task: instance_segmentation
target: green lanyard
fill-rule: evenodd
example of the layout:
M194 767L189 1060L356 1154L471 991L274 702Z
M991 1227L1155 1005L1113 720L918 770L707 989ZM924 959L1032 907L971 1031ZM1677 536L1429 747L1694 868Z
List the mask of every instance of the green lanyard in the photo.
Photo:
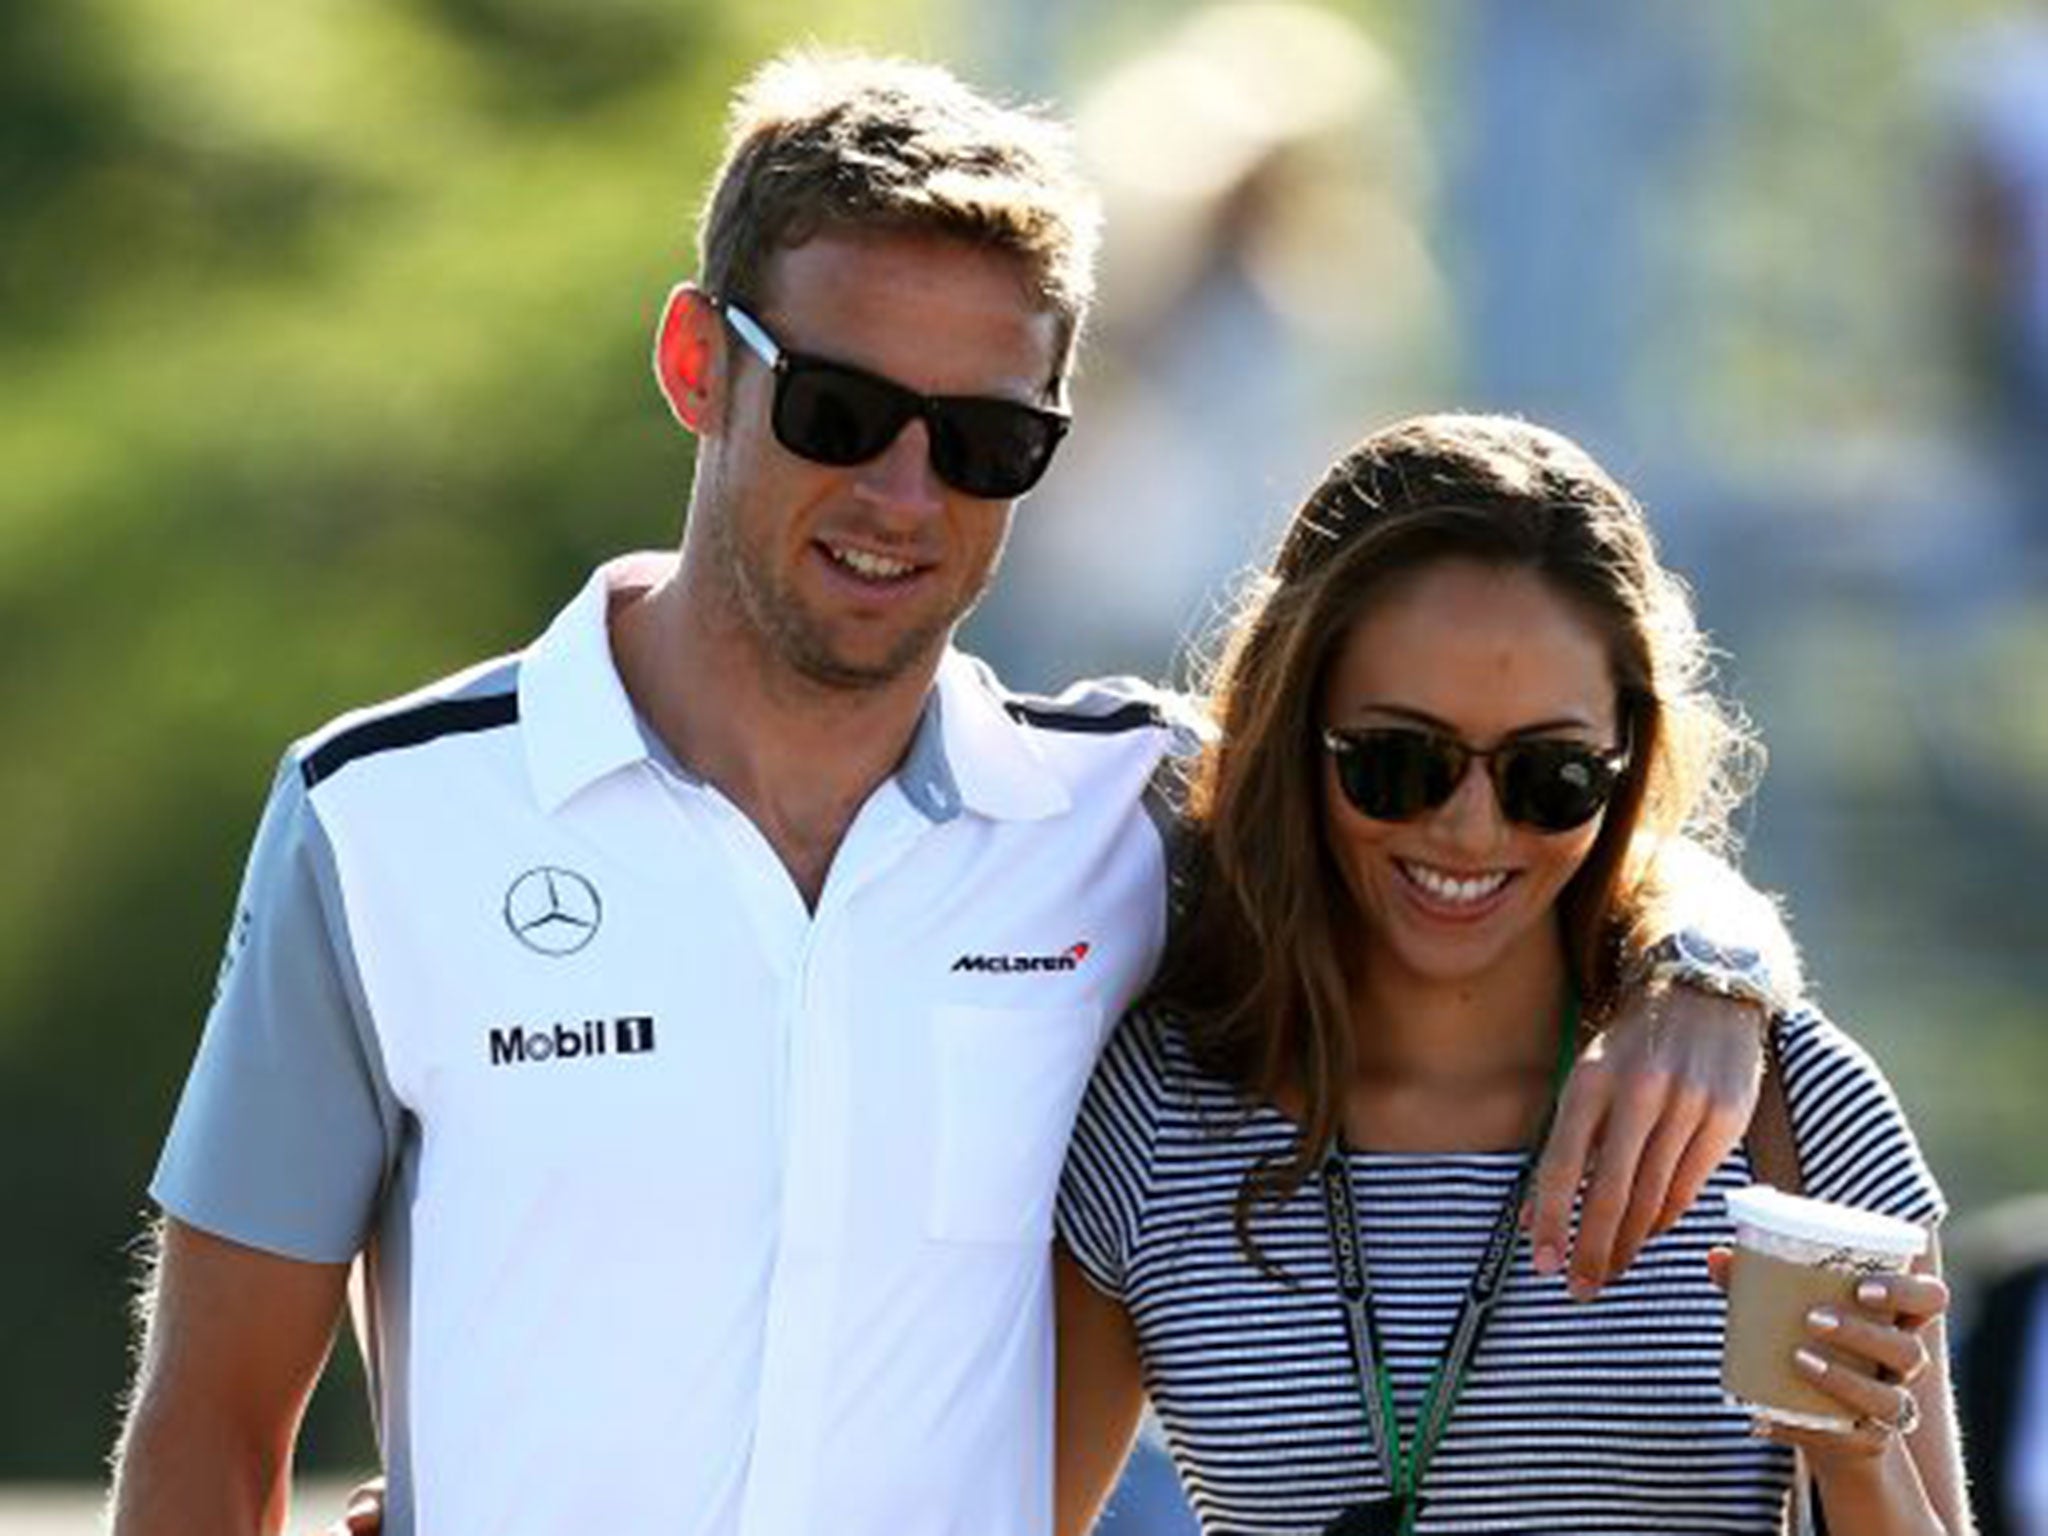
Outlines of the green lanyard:
M1577 1040L1579 1012L1575 991L1566 993L1558 1055L1543 1122L1502 1205L1444 1351L1428 1383L1412 1440L1403 1448L1390 1375L1383 1358L1373 1317L1370 1279L1364 1257L1349 1170L1339 1142L1334 1139L1324 1155L1322 1177L1326 1222L1343 1305L1347 1334L1369 1430L1390 1495L1345 1509L1326 1528L1325 1536L1410 1536L1421 1513L1423 1481L1453 1412L1465 1376L1503 1289L1519 1232L1519 1213L1537 1158L1549 1132Z

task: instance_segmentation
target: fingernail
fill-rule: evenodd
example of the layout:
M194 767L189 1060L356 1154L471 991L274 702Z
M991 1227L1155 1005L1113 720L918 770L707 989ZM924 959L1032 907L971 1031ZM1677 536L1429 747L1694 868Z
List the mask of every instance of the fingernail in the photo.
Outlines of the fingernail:
M1794 1360L1797 1367L1807 1374L1816 1377L1824 1376L1827 1372L1828 1366L1824 1358L1815 1351L1802 1347L1794 1350Z
M1568 1283L1569 1294L1575 1300L1581 1302L1589 1302L1597 1297L1600 1287L1595 1280L1581 1276L1573 1276Z
M1812 1309L1807 1315L1807 1323L1815 1330L1822 1333L1830 1333L1839 1327L1841 1319L1832 1308L1821 1306Z
M1858 1284L1855 1294L1858 1301L1868 1306L1879 1306L1885 1303L1888 1297L1888 1289L1883 1282L1875 1279L1865 1279Z
M1562 1255L1556 1244L1544 1243L1535 1248L1533 1260L1535 1269L1538 1274L1547 1276L1557 1273L1562 1266Z

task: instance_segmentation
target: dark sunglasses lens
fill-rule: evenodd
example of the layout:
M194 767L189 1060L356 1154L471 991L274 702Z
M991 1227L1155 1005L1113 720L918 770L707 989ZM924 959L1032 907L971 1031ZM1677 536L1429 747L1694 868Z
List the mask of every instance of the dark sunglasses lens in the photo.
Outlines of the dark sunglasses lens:
M1019 404L993 400L949 399L934 411L931 452L936 473L957 489L975 496L1005 499L1023 494L1039 480L1048 466L1062 434L1062 421Z
M1455 790L1463 764L1455 744L1423 732L1407 730L1374 730L1354 733L1344 738L1349 746L1336 757L1340 784L1349 800L1362 814L1380 820L1405 820L1444 803Z
M1618 772L1604 755L1586 746L1561 742L1532 742L1503 751L1498 761L1498 782L1504 816L1550 833L1576 829L1597 815L1610 796Z
M909 400L878 379L808 360L788 364L777 377L773 421L777 438L793 452L819 463L844 466L865 462L883 451L900 431L912 412Z

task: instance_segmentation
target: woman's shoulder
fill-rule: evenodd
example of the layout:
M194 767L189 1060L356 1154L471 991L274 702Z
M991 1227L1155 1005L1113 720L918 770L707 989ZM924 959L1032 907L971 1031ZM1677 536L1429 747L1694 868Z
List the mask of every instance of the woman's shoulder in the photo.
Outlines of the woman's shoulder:
M1097 1064L1082 1111L1083 1132L1113 1125L1127 1138L1155 1150L1162 1142L1215 1139L1219 1127L1242 1123L1249 1108L1239 1088L1204 1065L1191 1020L1185 1012L1168 1004L1144 1003L1128 1011L1116 1024Z
M1124 1014L1110 1035L1082 1099L1068 1148L1056 1217L1061 1238L1102 1290L1120 1296L1126 1270L1141 1245L1155 1205L1160 1170L1184 1165L1191 1126L1201 1123L1224 1090L1198 1067L1187 1036L1185 1020L1171 1009L1142 1005Z
M1872 1050L1816 1007L1803 1005L1773 1015L1771 1053L1797 1121L1801 1110L1820 1118L1894 1118L1904 1122L1904 1113L1891 1080Z
M1109 1073L1144 1085L1160 1100L1203 1102L1219 1099L1234 1100L1237 1096L1231 1084L1202 1065L1193 1022L1185 1011L1170 1004L1146 1001L1126 1012L1114 1027L1098 1068L1098 1074Z
M1771 1022L1774 1048L1787 1074L1827 1066L1883 1081L1883 1070L1871 1052L1817 1006L1804 1003L1775 1014Z
M1191 1068L1182 1016L1170 1007L1154 1003L1142 1003L1126 1011L1113 1028L1098 1070L1111 1068L1136 1073L1163 1086L1183 1076Z
M1932 1225L1946 1214L1947 1204L1892 1081L1869 1048L1816 1008L1800 1007L1773 1018L1773 1054L1779 1067L1805 1192Z

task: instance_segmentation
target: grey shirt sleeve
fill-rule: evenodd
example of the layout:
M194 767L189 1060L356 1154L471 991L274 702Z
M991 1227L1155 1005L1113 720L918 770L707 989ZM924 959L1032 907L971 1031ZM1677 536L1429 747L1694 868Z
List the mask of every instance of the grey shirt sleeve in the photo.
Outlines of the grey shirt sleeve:
M249 860L211 1012L150 1190L164 1212L190 1225L248 1246L311 1262L346 1262L361 1247L371 1229L399 1147L400 1111L387 1081L352 953L330 847L305 790L295 756L288 756L275 781Z

